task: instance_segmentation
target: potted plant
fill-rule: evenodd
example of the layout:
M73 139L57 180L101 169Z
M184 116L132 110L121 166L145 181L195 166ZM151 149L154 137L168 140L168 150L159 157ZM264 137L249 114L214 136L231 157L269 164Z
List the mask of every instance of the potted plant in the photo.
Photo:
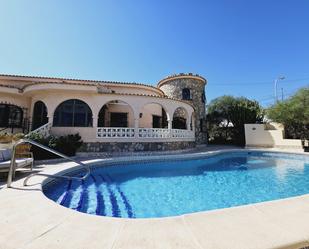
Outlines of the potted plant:
M13 139L13 135L6 133L1 133L0 136L0 143L4 143L8 144L6 143L11 143Z

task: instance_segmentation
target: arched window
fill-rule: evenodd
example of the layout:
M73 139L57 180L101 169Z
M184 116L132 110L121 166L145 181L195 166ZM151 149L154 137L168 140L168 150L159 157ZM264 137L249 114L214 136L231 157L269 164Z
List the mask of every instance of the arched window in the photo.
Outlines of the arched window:
M92 126L92 112L88 105L84 102L80 100L76 99L72 99L62 102L56 109L54 115L53 125L55 126L62 127L88 127Z
M0 104L0 127L22 127L23 115L23 110L19 107L14 105L6 104Z
M185 100L191 100L191 93L189 88L184 88L182 91L182 99Z
M172 128L175 129L187 129L187 121L188 115L186 110L182 107L178 107L175 111L173 115Z
M34 105L32 121L32 130L36 129L41 126L47 123L48 122L47 113L47 109L45 104L41 101L37 101Z

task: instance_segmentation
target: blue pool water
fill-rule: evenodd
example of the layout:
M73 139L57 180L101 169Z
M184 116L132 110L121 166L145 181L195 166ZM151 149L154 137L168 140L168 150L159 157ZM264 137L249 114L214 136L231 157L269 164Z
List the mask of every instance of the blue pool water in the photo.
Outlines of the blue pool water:
M91 176L84 181L54 181L45 185L43 189L46 196L63 206L82 212L98 215L107 216L137 218L173 216L200 211L210 210L285 198L309 193L309 156L263 152L234 152L232 153L225 153L202 159L180 160L166 160L159 162L143 162L92 168ZM70 175L81 175L81 172L75 172Z

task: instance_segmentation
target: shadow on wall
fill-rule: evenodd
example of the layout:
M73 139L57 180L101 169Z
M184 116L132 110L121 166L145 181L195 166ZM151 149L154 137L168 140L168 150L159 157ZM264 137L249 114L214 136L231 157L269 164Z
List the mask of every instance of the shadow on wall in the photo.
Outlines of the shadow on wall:
M245 124L245 132L246 146L263 147L282 147L291 148L302 149L302 145L301 140L295 139L284 139L284 128L282 124L274 123L268 124Z

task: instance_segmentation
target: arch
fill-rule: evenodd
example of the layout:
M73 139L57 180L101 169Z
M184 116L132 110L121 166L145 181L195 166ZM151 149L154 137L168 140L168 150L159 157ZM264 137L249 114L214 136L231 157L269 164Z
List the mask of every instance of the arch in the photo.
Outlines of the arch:
M189 117L188 114L187 110L183 107L179 107L174 111L173 116L172 128L175 129L187 129L187 121Z
M169 115L165 108L162 104L155 102L149 102L145 104L140 108L139 117L139 127L142 128L168 128L168 125Z
M185 100L191 100L192 98L191 94L191 90L188 88L183 88L182 91L182 99Z
M34 130L47 123L48 121L47 112L47 108L43 101L36 101L33 108L32 123L32 130Z
M64 127L91 127L92 125L92 112L89 106L84 101L77 99L71 99L65 101L58 105L54 113L53 124L53 126Z
M17 128L22 127L23 119L23 109L15 105L11 104L0 103L0 127L14 128L16 127Z
M98 127L134 127L134 110L131 105L124 101L120 100L111 100L104 104L101 108L98 114L98 119L97 123Z

